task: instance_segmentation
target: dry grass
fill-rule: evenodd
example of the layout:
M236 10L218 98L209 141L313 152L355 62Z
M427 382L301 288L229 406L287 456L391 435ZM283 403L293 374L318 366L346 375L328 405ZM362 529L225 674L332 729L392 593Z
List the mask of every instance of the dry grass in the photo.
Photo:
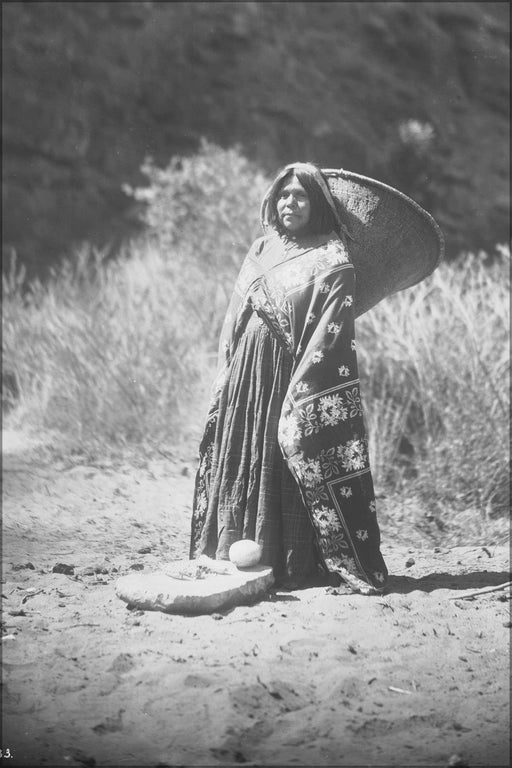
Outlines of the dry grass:
M466 529L466 535L475 541L494 520L501 537L509 533L505 517L509 508L509 285L510 253L502 248L501 257L488 264L484 255L463 255L456 263L442 265L431 277L411 290L390 297L361 319L358 330L360 371L373 453L373 465L378 487L399 493L416 494L421 508L429 510L420 524L442 533L456 527Z
M61 434L68 449L99 453L105 450L172 441L182 436L196 417L194 404L204 396L204 371L211 361L200 327L184 311L184 299L172 267L156 250L149 248L107 264L97 255L92 265L84 252L72 266L67 265L45 285L33 284L24 295L10 281L4 281L4 368L15 375L19 394L5 422L13 427L30 425L32 431L49 430Z

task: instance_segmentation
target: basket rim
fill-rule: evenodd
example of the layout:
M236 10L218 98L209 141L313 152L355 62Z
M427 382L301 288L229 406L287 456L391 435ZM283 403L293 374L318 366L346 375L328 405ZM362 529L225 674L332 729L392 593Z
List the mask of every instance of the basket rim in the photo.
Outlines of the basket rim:
M372 187L389 193L406 203L428 223L436 234L438 242L438 249L437 258L432 271L440 264L445 252L445 240L441 229L431 214L410 197L404 193L385 183L375 179L340 168L322 168L321 171L327 180L331 177L340 177L349 181L359 182L363 186Z

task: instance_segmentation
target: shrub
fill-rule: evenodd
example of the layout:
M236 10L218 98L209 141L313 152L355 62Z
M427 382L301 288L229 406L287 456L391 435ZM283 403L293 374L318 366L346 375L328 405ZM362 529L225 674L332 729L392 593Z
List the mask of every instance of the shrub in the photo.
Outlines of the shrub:
M235 148L224 149L203 140L197 154L190 157L177 157L164 169L158 169L150 159L141 168L148 181L146 188L126 189L141 205L141 220L146 226L147 236L152 245L173 262L176 282L181 284L184 311L189 311L212 342L216 340L220 331L221 320L241 263L251 244L261 233L259 222L259 206L270 181Z

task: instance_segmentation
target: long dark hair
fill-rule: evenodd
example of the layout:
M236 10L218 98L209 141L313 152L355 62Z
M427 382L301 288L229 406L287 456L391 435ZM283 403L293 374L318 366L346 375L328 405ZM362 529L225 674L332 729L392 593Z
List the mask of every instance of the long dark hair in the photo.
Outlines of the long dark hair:
M299 167L290 170L270 192L267 202L266 219L269 225L273 227L279 234L286 234L286 230L280 223L277 210L277 204L281 189L291 178L295 176L306 192L311 206L309 223L301 234L327 234L333 231L339 232L339 222L332 208L327 201L325 195L314 177L303 168Z

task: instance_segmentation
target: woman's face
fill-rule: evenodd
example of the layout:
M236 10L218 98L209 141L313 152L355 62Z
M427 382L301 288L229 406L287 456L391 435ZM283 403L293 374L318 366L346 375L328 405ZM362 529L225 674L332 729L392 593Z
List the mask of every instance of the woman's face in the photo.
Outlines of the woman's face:
M285 180L279 192L276 205L279 222L286 232L293 234L297 234L306 228L310 220L311 206L308 196L304 188L300 183L296 176L291 176L289 179Z

